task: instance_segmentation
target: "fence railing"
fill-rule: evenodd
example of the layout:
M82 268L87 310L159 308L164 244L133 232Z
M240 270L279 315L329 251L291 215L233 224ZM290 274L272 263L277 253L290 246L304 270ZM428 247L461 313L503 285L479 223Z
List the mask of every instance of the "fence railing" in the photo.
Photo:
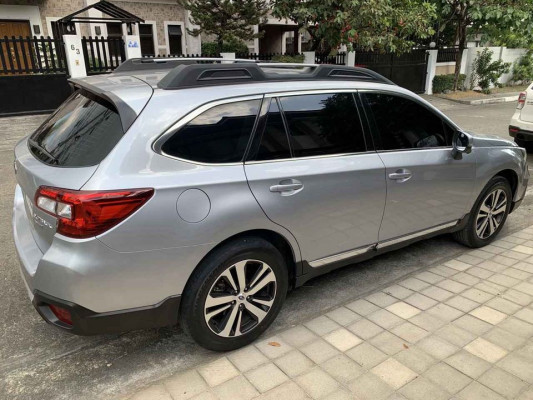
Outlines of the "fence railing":
M444 48L438 49L437 62L456 62L459 51L459 48L455 47L451 47L453 48Z
M335 55L321 54L315 54L315 63L318 64L326 64L341 65L345 65L346 56L346 52L340 52Z
M58 39L53 39L49 37L13 37L4 36L0 41L0 75L32 74L39 73L66 73L66 68L65 53L63 47L63 42Z
M91 75L111 72L119 66L122 62L126 60L124 42L121 37L109 37L105 38L101 37L84 37L82 39L82 47L84 55L87 74Z

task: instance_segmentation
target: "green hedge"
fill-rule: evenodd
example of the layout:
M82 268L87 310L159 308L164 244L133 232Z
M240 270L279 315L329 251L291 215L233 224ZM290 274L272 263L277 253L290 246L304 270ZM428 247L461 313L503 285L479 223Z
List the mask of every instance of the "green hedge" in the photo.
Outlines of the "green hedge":
M447 75L436 75L433 80L433 93L442 93L447 90L453 90L454 84L454 80L455 74L449 74ZM458 88L461 90L463 89L465 80L467 75L461 74L459 76Z
M216 56L222 52L242 54L248 54L248 48L246 44L242 41L238 39L233 38L223 42L222 51L218 51L218 44L215 42L203 42L201 46L202 54L208 56Z
M277 55L272 57L272 61L276 62L285 63L303 63L305 58L303 54L299 55L293 55L295 56L287 55Z

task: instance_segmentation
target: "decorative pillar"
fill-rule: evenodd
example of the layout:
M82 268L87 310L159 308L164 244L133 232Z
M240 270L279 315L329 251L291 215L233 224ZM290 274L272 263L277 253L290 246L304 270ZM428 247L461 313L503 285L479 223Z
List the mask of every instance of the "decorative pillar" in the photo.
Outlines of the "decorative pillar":
M124 35L123 38L124 42L126 59L137 58L141 58L142 54L140 44L140 37L137 35Z
M79 78L86 77L87 75L81 39L78 35L63 35L63 39L65 50L66 60L66 64L68 72L71 78Z
M428 50L429 57L428 58L426 78L425 89L425 94L432 95L433 93L432 88L433 80L435 76L436 72L436 67L438 52L438 50Z

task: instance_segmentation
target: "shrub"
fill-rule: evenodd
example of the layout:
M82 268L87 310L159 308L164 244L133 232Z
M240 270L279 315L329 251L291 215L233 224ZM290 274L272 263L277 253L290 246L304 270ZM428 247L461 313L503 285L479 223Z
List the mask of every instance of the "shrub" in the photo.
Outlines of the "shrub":
M455 74L449 74L447 75L436 75L433 80L433 93L442 93L446 91L452 91L454 86L454 82ZM464 83L467 75L461 74L460 73L458 83L458 88L462 89L464 87Z
M223 42L221 51L219 51L217 42L203 42L201 47L202 49L202 54L209 56L216 56L222 52L234 53L241 54L248 54L248 48L246 44L242 41L236 38L231 38L228 40Z
M272 61L274 62L287 63L303 63L305 58L303 54L299 54L301 55L276 55L272 57Z
M473 87L477 81L483 92L487 94L491 93L490 89L491 84L497 87L502 87L503 85L498 82L498 78L505 73L509 72L511 63L504 63L502 60L492 61L493 52L486 47L483 51L478 53L473 63L473 72L471 78L471 86Z
M520 82L524 84L530 83L533 79L533 53L531 49L527 53L514 63L513 70L513 75L512 80L515 82Z

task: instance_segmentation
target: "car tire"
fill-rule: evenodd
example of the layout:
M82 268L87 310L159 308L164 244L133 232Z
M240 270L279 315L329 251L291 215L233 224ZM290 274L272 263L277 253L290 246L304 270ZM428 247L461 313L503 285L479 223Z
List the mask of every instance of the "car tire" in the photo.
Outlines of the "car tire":
M244 237L216 249L203 260L194 272L186 286L180 308L181 327L201 346L214 351L229 351L249 344L262 334L274 320L282 307L288 288L288 272L285 260L279 250L268 241L257 237Z
M472 248L477 248L485 246L492 242L501 230L506 220L511 208L512 202L512 195L511 186L506 178L499 176L495 176L489 181L478 198L470 214L466 225L462 230L458 231L453 234L455 240L462 244Z

